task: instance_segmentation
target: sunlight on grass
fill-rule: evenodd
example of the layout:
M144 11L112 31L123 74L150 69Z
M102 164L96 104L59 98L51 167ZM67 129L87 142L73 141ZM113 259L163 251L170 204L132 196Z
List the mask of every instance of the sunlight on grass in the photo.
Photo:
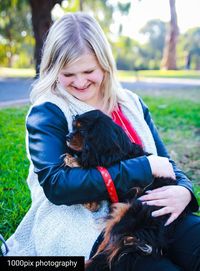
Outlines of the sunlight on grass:
M35 75L35 70L33 69L22 69L6 68L0 67L0 77L26 77L24 78L30 77L34 77Z
M117 74L120 81L124 81L129 80L127 81L134 80L142 80L142 78L170 78L189 79L200 79L200 71L188 70L181 70L179 71L175 70L171 71L163 70L151 70L131 71L125 71L119 70Z

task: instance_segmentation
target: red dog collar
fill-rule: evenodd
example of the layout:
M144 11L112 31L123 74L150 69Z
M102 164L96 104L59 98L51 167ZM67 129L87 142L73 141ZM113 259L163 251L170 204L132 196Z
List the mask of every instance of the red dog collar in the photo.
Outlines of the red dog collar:
M103 167L99 166L97 168L101 174L107 189L110 199L112 203L116 203L119 202L118 196L116 191L115 186L109 173L107 169Z

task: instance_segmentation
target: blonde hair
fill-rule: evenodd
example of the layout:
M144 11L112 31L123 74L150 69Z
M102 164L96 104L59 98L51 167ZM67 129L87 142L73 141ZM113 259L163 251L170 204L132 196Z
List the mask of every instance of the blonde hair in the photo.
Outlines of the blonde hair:
M33 102L50 89L56 94L56 81L60 70L65 66L79 59L79 57L87 51L93 52L98 61L100 66L104 72L104 79L101 86L101 90L103 95L104 108L105 106L110 113L117 105L117 103L120 98L120 85L116 78L116 70L115 63L110 46L100 26L94 18L87 14L82 12L75 13L68 13L54 23L51 27L47 36L43 49L42 61L41 61L39 78L33 87L30 98L32 103Z

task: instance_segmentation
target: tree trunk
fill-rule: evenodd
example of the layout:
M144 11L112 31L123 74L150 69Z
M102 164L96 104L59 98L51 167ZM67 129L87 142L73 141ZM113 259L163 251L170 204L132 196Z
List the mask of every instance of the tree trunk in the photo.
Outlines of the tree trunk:
M56 3L57 3L61 4L62 0L29 0L32 12L32 23L35 40L35 46L34 57L35 61L36 77L39 75L39 70L41 59L41 53L45 37L48 30L52 23L51 12L52 9Z
M170 10L171 18L170 23L169 32L166 38L165 47L164 49L163 58L161 63L161 67L168 70L174 70L177 68L176 65L176 47L178 35L178 30L177 17L175 4L175 0L169 0L170 6Z
M79 10L82 11L83 11L83 0L79 0Z
M200 70L200 57L198 55L195 67L195 70Z
M185 68L188 70L190 70L191 62L192 53L191 55L190 51L186 57L186 64Z

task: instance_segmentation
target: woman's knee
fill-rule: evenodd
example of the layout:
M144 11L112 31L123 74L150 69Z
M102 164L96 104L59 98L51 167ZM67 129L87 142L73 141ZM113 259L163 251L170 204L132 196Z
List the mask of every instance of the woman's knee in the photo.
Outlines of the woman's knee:
M174 236L174 240L169 250L169 255L172 260L177 264L187 271L193 270L194 271L199 271L200 269L200 217L195 215L188 215L180 221L175 230Z

